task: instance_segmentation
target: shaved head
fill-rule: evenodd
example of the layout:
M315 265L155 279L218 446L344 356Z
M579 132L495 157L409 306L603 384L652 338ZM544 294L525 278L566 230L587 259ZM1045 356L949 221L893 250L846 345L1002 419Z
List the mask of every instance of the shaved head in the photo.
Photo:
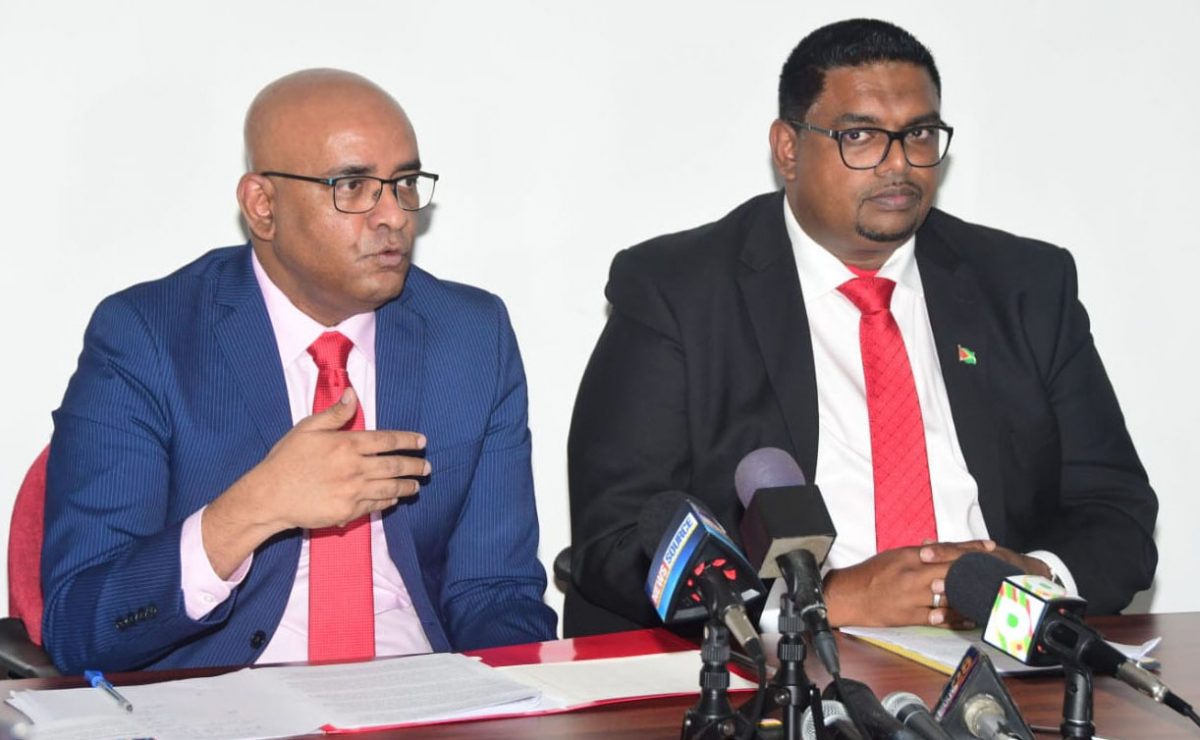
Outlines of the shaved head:
M269 84L256 96L247 113L244 131L248 170L239 181L238 198L256 256L270 279L304 313L330 327L353 315L374 310L401 293L410 263L416 228L416 213L404 210L392 185L380 190L378 180L391 181L420 171L421 165L415 134L405 111L394 98L370 80L349 72L331 69L311 69L290 74ZM349 214L336 208L331 178L360 178L347 187L370 188L382 193L370 211Z
M288 166L289 149L325 143L311 140L323 133L335 112L355 110L367 104L387 109L407 121L405 111L393 97L373 82L357 74L337 69L318 68L299 71L278 79L261 90L248 108L244 128L245 150L249 171L278 169Z

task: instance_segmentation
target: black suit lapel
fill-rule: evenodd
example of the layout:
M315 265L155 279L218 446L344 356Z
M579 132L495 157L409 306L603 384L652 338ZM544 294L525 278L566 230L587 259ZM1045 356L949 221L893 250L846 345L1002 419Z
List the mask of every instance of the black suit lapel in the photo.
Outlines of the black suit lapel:
M818 411L814 361L808 323L793 253L784 223L781 195L764 201L746 233L737 279L771 383L778 398L798 462L807 475L812 476L816 466L818 435Z
M967 467L977 483L979 503L991 537L1003 541L1004 535L1005 509L999 465L998 426L988 391L991 368L984 300L970 266L960 261L952 246L927 225L918 233L915 252L938 357L958 438ZM973 353L975 363L971 364L969 356L960 357L960 347L964 354Z

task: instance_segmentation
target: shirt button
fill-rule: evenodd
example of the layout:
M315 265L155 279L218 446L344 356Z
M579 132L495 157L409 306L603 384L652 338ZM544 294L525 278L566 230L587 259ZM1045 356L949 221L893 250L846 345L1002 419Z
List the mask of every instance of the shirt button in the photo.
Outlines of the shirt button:
M211 604L215 602L215 597L212 593L204 592L202 595L202 601L207 604Z

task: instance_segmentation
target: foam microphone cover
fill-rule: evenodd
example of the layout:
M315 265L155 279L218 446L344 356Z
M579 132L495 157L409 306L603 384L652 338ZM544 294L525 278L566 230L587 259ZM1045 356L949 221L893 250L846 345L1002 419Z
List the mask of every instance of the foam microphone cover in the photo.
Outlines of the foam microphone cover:
M817 486L806 485L803 473L790 454L777 448L760 448L746 455L735 470L735 484L739 498L746 508L741 521L740 530L746 555L762 579L781 576L777 558L787 553L802 550L811 552L818 566L824 561L836 536L836 530Z
M1021 574L1020 569L990 554L979 552L970 552L959 557L950 567L945 580L945 591L948 602L956 611L979 625L987 624L1001 584L1008 577Z

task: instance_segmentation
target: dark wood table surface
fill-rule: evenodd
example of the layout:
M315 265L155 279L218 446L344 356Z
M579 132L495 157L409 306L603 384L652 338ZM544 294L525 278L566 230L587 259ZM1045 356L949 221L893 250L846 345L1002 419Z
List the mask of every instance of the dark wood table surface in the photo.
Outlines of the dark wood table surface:
M362 738L492 739L513 738L591 738L608 740L678 737L683 713L694 701L694 696L630 702L554 715L429 726L409 729L359 733ZM1178 694L1194 705L1200 705L1200 612L1094 618L1090 622L1112 641L1136 644L1157 635L1164 638L1155 655L1163 662L1160 677ZM1200 738L1200 727L1112 678L1095 678L1095 721L1098 737L1123 740L1131 738ZM868 683L880 697L894 690L912 691L933 706L948 677L921 665L858 640L838 634L843 675ZM1057 727L1061 718L1063 682L1062 675L1041 675L1032 677L1011 677L1004 680L1025 718L1032 725ZM15 688L57 688L83 685L82 678L61 678L1 682L0 697ZM220 671L111 674L115 684L130 684L216 673ZM829 679L811 654L805 667L813 681L824 687Z

